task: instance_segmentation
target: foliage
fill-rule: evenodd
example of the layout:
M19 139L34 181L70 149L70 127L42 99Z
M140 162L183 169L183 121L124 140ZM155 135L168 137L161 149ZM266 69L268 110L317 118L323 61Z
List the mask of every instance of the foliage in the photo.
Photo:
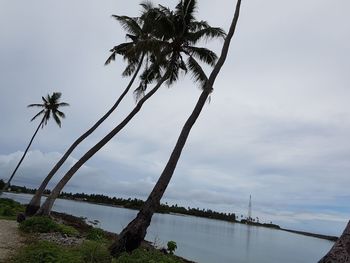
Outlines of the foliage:
M93 263L97 262L106 263L110 263L112 259L107 246L106 244L99 242L91 241L87 241L83 243L79 249L79 252L82 258L83 262L89 262Z
M35 216L35 217L30 218L20 223L19 229L23 232L28 233L41 233L58 232L59 227L58 224L48 217L39 217Z
M53 243L46 241L41 241L29 245L21 249L17 255L10 262L17 263L75 263L82 262L81 257L78 252L78 251L71 249L61 247Z
M40 241L29 245L21 249L17 255L10 261L13 263L111 263L111 257L108 250L106 245L101 243L90 241L84 242L81 246L72 248L64 247L58 245L54 243L46 241Z
M53 92L51 96L49 94L45 97L42 97L42 102L44 103L37 103L28 105L28 107L38 107L42 109L41 111L34 116L31 120L31 121L35 120L38 116L43 115L43 120L42 118L41 126L44 127L52 116L55 121L60 128L61 126L61 119L59 118L65 118L65 114L59 110L60 107L65 106L69 106L69 104L64 102L60 102L60 99L62 94L59 92Z
M167 244L167 250L168 250L170 254L174 254L174 252L177 248L177 245L175 241L169 241Z
M11 199L5 198L0 198L0 217L2 218L15 219L15 216L19 213L24 211L24 206L23 206L19 203Z
M75 236L79 234L79 232L74 228L73 227L57 223L50 218L48 217L35 216L35 217L30 218L20 223L19 228L22 231L26 233L42 233L59 232L63 234L65 234L69 236Z
M157 250L147 250L139 248L139 249L134 250L131 254L125 253L122 254L119 258L112 262L115 263L183 263L183 261L176 257L172 255L165 255L159 251Z
M58 230L57 228L58 232L59 232L68 236L77 236L79 235L79 231L74 228L74 227L63 224L58 224Z
M103 230L99 228L92 228L88 231L87 238L89 240L98 241L102 241L106 240L106 238L105 234Z

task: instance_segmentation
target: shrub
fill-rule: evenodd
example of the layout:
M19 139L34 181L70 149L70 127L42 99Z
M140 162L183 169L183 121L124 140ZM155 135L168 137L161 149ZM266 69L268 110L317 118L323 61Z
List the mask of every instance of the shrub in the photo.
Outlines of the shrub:
M19 203L14 201L14 200L6 198L0 198L0 216L5 217L14 217L17 213L25 211L24 210L24 206L23 206Z
M77 236L79 235L79 231L74 228L74 227L62 224L59 224L58 227L57 231L68 236Z
M48 217L44 217L36 216L31 218L30 218L20 223L19 229L24 232L29 233L44 233L55 232L59 232L59 225L51 219Z
M170 254L174 254L174 252L177 248L177 245L175 241L169 241L167 244L167 250L168 250Z
M183 261L177 258L172 255L165 255L159 251L157 250L150 250L140 249L141 248L134 250L131 254L125 253L122 254L119 258L112 262L117 263L183 263Z
M31 218L30 218L20 223L19 228L22 231L28 233L43 233L58 232L64 234L68 236L75 236L79 235L79 233L75 228L63 224L59 224L52 220L51 218L47 217L36 216Z
M83 261L83 262L90 263L110 263L112 259L112 258L108 249L106 245L106 244L93 241L85 241L81 246L79 250L79 252Z
M62 248L55 244L45 241L41 241L29 245L21 249L17 254L12 260L13 263L74 263L83 262L80 257L79 253L73 249Z
M106 240L106 236L103 230L99 228L92 228L88 231L87 238L88 240L99 241L101 241Z

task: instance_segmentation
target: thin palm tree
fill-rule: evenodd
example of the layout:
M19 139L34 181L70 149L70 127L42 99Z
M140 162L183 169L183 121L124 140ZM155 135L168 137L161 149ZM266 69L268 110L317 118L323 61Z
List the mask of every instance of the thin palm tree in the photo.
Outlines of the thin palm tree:
M226 59L231 39L235 31L239 16L241 0L237 1L234 17L222 49L221 55L210 76L191 114L185 123L170 157L161 175L145 203L141 208L135 219L130 222L121 232L118 239L110 248L112 255L117 256L123 251L131 251L139 247L147 232L147 229L151 222L152 217L157 208L160 206L160 201L171 179L184 146L191 130L213 89L213 85L218 74ZM196 2L193 0L183 0L178 4L177 11L181 17L182 10L187 10L191 2Z
M40 207L41 198L49 182L63 164L78 145L82 142L96 130L117 108L129 91L135 80L141 68L147 54L147 50L138 48L139 45L145 45L147 41L151 41L151 33L148 24L150 19L149 11L153 7L150 3L140 4L143 8L141 17L133 17L112 15L122 26L127 32L126 36L129 41L118 45L114 47L110 50L111 54L106 61L105 65L109 64L116 59L116 55L122 55L127 62L127 65L121 76L127 77L132 76L126 88L108 111L90 128L73 142L61 158L55 165L42 182L35 194L26 208L26 215L29 216L34 215Z
M79 159L77 163L69 170L55 187L37 213L39 215L46 215L50 214L54 202L63 188L81 166L95 154L129 123L129 122L140 110L145 102L154 95L161 86L165 82L169 85L173 84L178 78L180 70L186 72L191 71L195 79L203 85L207 82L207 77L196 58L210 65L214 65L217 57L210 49L196 47L195 44L203 38L225 37L223 29L211 27L206 23L198 22L192 18L188 20L192 23L185 22L189 24L183 23L183 27L173 28L171 21L176 18L172 12L162 6L158 8L154 8L150 11L153 17L152 23L153 27L152 34L154 38L151 45L157 52L150 57L151 64L141 75L141 84L135 91L139 100L135 107L124 120ZM147 85L156 79L159 82L146 94ZM149 46L142 43L137 48L148 50ZM188 56L187 62L185 64L183 57Z
M31 104L26 107L38 107L43 109L37 113L31 120L32 121L36 119L37 117L42 116L41 120L30 141L20 160L15 168L6 184L5 183L4 189L7 189L16 173L18 169L25 157L30 147L40 128L43 128L48 122L51 117L51 115L59 127L61 127L61 118L65 118L65 114L58 109L63 106L68 106L69 104L64 102L60 102L61 94L60 92L54 92L50 97L49 93L46 97L42 97L43 103L39 104Z

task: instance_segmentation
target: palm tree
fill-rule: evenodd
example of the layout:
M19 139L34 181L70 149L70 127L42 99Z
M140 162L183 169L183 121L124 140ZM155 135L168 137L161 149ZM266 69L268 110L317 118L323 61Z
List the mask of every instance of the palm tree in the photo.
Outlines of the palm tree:
M61 118L65 118L65 114L58 109L63 106L67 106L70 104L63 102L59 102L61 97L61 92L54 92L50 97L49 93L46 97L42 97L43 104L31 104L26 107L38 107L43 109L35 115L31 120L32 121L38 117L42 115L43 116L29 143L25 151L17 165L6 184L5 183L4 189L7 189L11 182L18 169L25 157L32 143L40 128L43 128L48 122L51 116L51 115L59 127L61 127Z
M123 121L87 152L81 158L65 175L52 191L50 195L46 200L37 213L39 215L49 215L54 202L64 187L80 167L96 153L129 123L130 120L139 112L143 105L161 86L165 82L169 85L173 84L178 78L180 71L191 71L196 81L205 84L207 80L206 76L195 57L204 62L210 65L214 65L217 57L215 53L205 48L195 47L195 44L203 38L213 38L226 35L221 28L210 27L207 23L195 21L193 17L187 17L182 26L172 27L173 20L177 19L176 15L166 8L161 6L158 8L154 8L150 11L153 17L152 25L156 27L152 32L154 38L151 45L157 52L150 57L151 64L141 75L141 84L135 91L138 98L141 98L135 107ZM147 84L154 80L158 80L158 83L145 96L144 94L147 88ZM136 48L145 49L150 48L142 43ZM188 57L186 64L183 59L183 55ZM191 7L190 12L193 12L195 6ZM163 76L160 72L164 72Z
M111 54L105 63L107 65L114 61L117 55L122 55L125 60L127 60L128 65L127 66L122 74L124 76L132 76L126 88L108 111L89 129L74 141L73 143L44 179L37 191L26 208L26 215L30 216L35 214L40 207L41 198L49 182L55 174L67 159L77 146L95 131L116 109L129 91L135 80L142 66L147 51L139 49L138 46L141 42L144 46L151 38L151 33L148 25L148 21L150 18L147 11L153 7L149 4L142 4L143 9L143 13L140 18L136 18L125 16L112 15L122 26L127 32L126 36L131 41L117 45L110 50Z
M348 262L348 260L350 256L350 221L349 221L346 226L342 234L338 239L330 250L318 263L331 263Z
M234 16L230 28L222 49L221 55L210 76L196 104L194 109L184 125L170 157L161 175L149 196L137 215L135 219L130 222L127 226L120 234L118 239L110 248L112 255L116 256L123 251L131 251L139 247L146 234L148 226L149 226L153 215L156 210L160 205L160 201L171 179L189 134L200 113L213 89L213 85L218 74L227 56L229 45L235 30L238 20L241 2L241 0L238 0L236 7ZM184 8L185 10L193 0L181 1L177 9L181 12Z

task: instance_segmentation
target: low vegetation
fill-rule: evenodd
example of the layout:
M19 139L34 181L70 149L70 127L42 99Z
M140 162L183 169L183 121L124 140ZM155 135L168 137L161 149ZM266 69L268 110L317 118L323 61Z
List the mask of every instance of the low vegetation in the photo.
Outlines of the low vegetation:
M113 258L108 249L112 242L111 235L108 235L103 229L90 227L77 229L66 224L56 222L55 220L62 222L62 220L53 219L48 217L40 217L37 216L27 219L19 224L20 231L25 234L28 240L27 245L23 246L12 258L7 261L10 263L142 263L179 263L184 262L172 254L175 249L176 244L173 240L168 243L168 250L170 254L166 255L158 250L152 248L144 249L137 249L131 254L124 253L117 259ZM30 235L36 233L60 233L65 236L85 239L82 243L71 246L59 244L52 241L42 240L36 235ZM10 199L0 198L0 216L3 218L16 218L17 212L24 212L24 206ZM82 219L75 218L78 221Z
M82 245L74 247L61 246L56 244L52 242L44 241L37 241L21 249L17 255L10 261L13 263L86 263L90 262L101 263L110 263L112 260L111 256L110 256L106 245L97 242L91 241L85 241Z
M119 258L114 261L114 263L136 263L140 262L145 263L182 263L184 262L180 259L172 255L165 255L159 251L157 250L148 250L140 248L135 250L130 254L126 253L122 254Z
M20 223L19 228L22 232L29 233L47 233L58 232L65 235L70 236L77 236L79 233L76 229L70 226L56 223L55 221L48 217L32 217Z
M20 213L24 211L24 206L19 203L14 201L15 200L4 198L0 198L0 219L8 219L15 220L18 213Z

